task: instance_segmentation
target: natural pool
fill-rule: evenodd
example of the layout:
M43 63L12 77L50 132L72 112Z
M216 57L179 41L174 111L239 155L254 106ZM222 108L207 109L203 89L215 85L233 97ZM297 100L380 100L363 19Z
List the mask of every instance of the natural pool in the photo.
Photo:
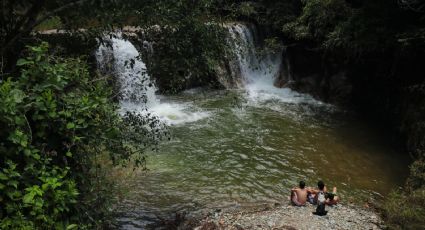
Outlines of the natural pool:
M299 180L305 180L309 186L315 186L318 179L323 179L329 187L336 186L344 202L352 202L361 204L365 201L379 199L393 189L402 185L407 175L408 158L400 153L385 134L357 117L354 113L321 103L306 95L299 94L287 89L278 89L278 91L246 90L205 91L201 90L191 90L175 96L161 98L161 105L152 109L163 119L170 124L171 141L165 141L160 144L158 152L148 153L147 163L148 171L139 173L128 182L129 190L118 209L118 220L122 229L142 228L158 220L157 216L167 217L181 211L194 212L211 208L240 207L264 203L287 202L290 187L296 186Z

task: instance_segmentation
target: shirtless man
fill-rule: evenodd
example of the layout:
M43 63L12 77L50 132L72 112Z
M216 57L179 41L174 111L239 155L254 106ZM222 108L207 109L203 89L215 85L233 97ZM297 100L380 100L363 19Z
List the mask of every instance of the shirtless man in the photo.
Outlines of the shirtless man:
M299 206L303 206L306 204L307 198L307 190L305 187L305 183L304 181L300 181L299 183L299 187L298 188L296 187L292 189L291 190L291 200L294 205Z
M308 201L312 204L316 204L317 202L317 194L320 192L322 192L326 194L327 190L327 189L323 181L320 180L318 183L318 189L309 188L307 189L308 193Z

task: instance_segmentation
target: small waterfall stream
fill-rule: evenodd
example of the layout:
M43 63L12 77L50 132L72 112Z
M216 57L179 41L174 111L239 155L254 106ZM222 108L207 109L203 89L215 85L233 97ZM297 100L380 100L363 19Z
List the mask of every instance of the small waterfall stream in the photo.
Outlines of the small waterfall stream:
M266 87L265 89L273 85L276 78L280 74L281 56L282 51L278 50L273 52L264 50L265 52L261 54L257 51L258 46L256 44L258 43L255 38L256 29L248 25L236 23L226 25L233 41L232 42L237 58L236 62L239 68L241 77L246 86L255 85Z
M231 38L230 43L234 50L236 58L230 66L232 67L232 75L240 76L243 86L242 86L247 92L249 98L255 102L269 100L278 100L290 103L309 103L320 104L320 102L315 100L309 95L298 93L288 88L279 88L274 85L277 78L281 73L282 69L282 54L283 50L267 50L257 45L260 41L256 41L256 30L252 25L239 23L230 23L226 25Z
M109 40L111 47L106 45L100 45L96 53L96 57L98 61L100 68L106 68L112 64L111 72L117 78L120 88L120 102L121 112L132 111L138 112L144 114L152 114L157 117L166 124L173 125L196 121L209 116L209 113L201 111L187 103L180 103L162 102L159 96L154 93L157 91L155 84L151 79L147 72L146 65L141 59L139 52L131 42L122 38L118 33L117 36Z
M110 39L112 47L109 47L105 45L100 46L96 54L97 60L102 65L110 64L105 61L112 59L113 63L113 70L118 79L120 86L120 99L121 107L125 109L128 105L133 103L143 105L147 108L151 108L157 106L161 101L156 97L155 93L157 89L147 73L146 65L140 60L139 53L132 43L124 39L123 40L119 34L118 37ZM112 54L111 58L107 57Z

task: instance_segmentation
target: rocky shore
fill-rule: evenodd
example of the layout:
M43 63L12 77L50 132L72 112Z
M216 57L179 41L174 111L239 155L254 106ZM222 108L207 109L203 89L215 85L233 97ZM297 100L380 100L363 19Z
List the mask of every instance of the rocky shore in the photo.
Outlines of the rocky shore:
M333 207L327 207L328 214L325 216L316 216L311 213L315 211L316 206L308 204L306 207L298 207L286 204L271 207L261 208L251 210L237 211L225 211L219 210L210 213L200 220L196 222L187 223L180 229L212 230L219 229L239 230L244 229L335 229L380 229L385 228L379 215L369 208L363 208L352 205L337 205Z

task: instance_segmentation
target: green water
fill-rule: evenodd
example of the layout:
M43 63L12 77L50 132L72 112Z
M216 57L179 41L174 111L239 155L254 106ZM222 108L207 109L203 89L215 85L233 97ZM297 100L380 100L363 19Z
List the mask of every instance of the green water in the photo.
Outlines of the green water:
M130 191L122 204L118 207L119 221L124 229L140 228L157 220L156 216L166 216L176 212L186 211L191 212L212 208L235 207L265 203L288 202L289 189L297 184L299 180L305 180L308 186L314 186L320 178L330 187L336 186L343 202L361 203L367 200L378 200L392 189L402 186L407 174L408 159L397 151L391 140L381 131L358 119L354 113L330 106L316 103L289 103L278 99L256 100L247 99L243 92L233 91L215 91L206 93L186 93L164 99L170 103L187 103L187 111L199 111L208 112L209 116L194 122L178 124L170 127L172 140L161 143L158 152L149 153L147 160L148 172L140 173L133 181L129 181Z

